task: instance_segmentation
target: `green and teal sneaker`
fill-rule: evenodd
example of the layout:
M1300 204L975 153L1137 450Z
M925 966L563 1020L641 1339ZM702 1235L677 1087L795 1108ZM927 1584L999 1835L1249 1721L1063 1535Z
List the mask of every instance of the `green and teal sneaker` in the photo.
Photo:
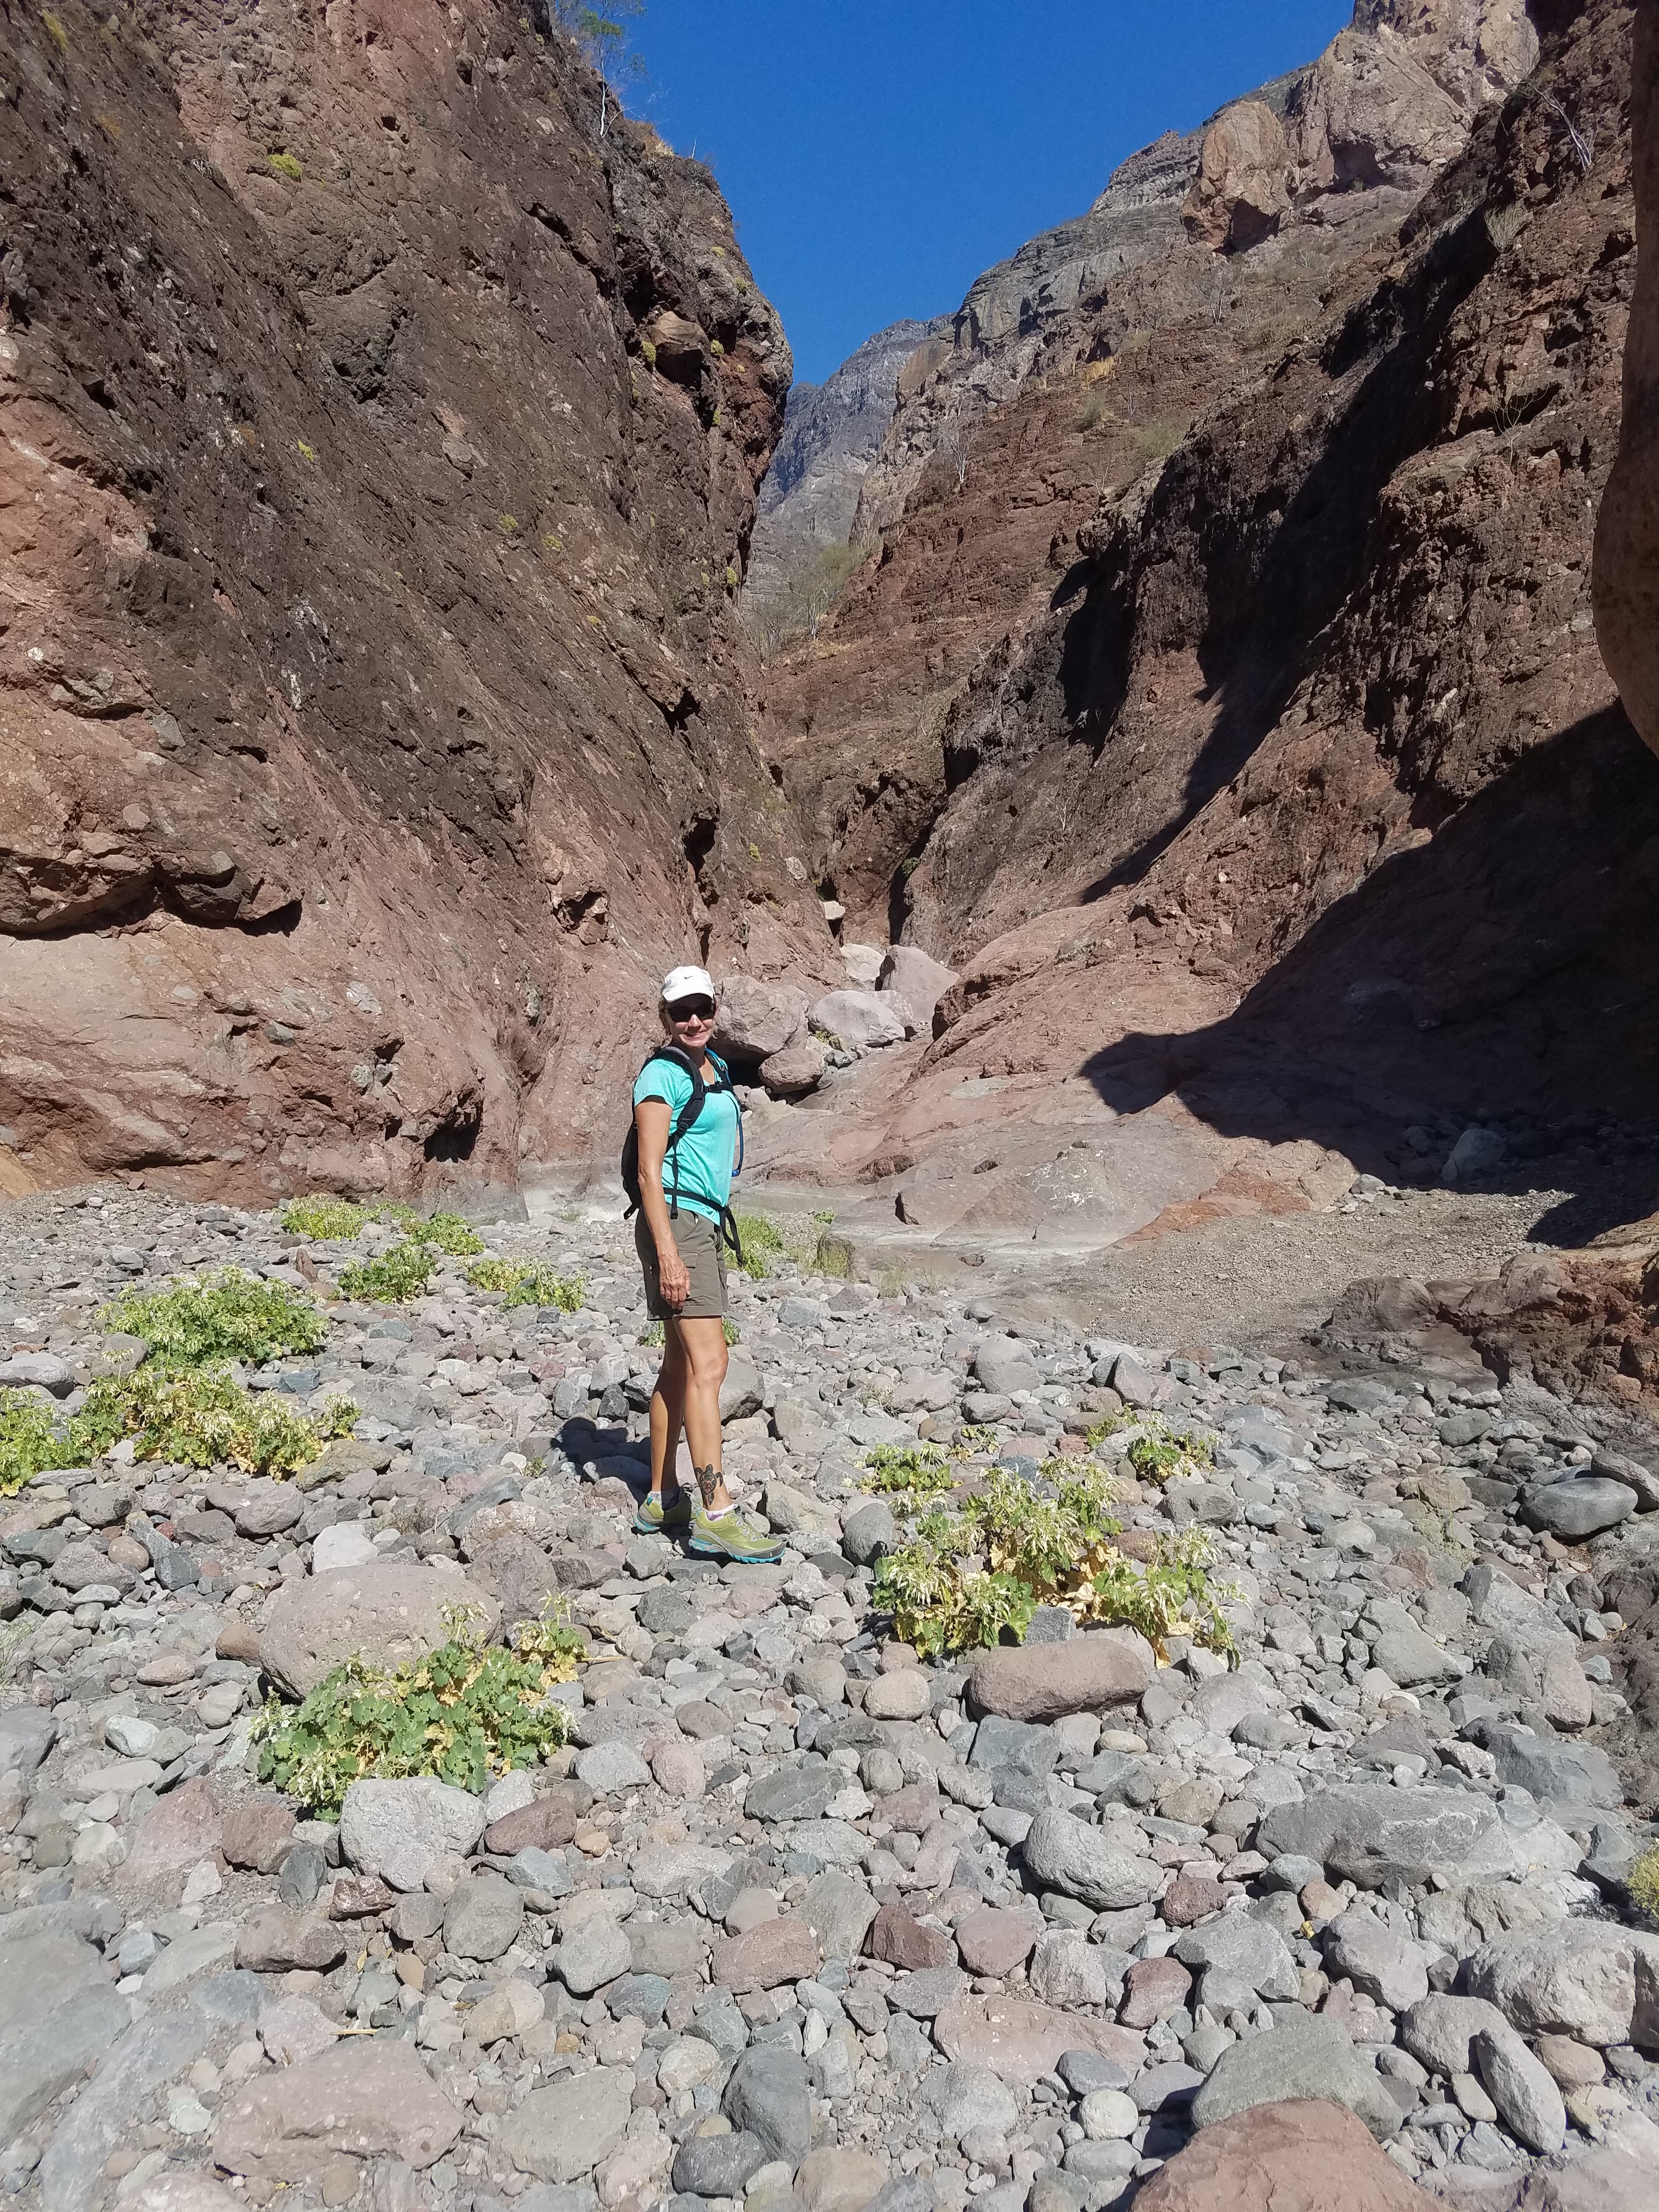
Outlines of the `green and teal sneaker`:
M774 1564L782 1556L782 1539L761 1532L750 1519L735 1508L712 1518L699 1502L692 1508L689 1550L696 1556L722 1559L744 1564Z
M634 1524L635 1533L685 1535L693 1528L693 1510L690 1494L681 1488L665 1506L660 1493L650 1492L637 1509Z

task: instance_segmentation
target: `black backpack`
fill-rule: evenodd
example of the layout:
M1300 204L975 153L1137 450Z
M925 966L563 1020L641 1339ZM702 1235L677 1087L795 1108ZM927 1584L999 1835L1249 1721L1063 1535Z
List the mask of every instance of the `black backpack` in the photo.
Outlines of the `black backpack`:
M719 1072L718 1080L710 1086L691 1056L672 1045L663 1045L648 1054L641 1072L658 1060L672 1062L690 1078L692 1092L672 1123L665 1154L665 1167L672 1166L672 1183L665 1189L671 1219L678 1219L680 1186L678 1150L679 1141L698 1120L710 1090L732 1093L737 1107L740 1169L743 1141L742 1114L727 1068L716 1054L708 1054ZM640 1208L641 1196L637 1122L631 1115L621 1154L620 1176L628 1202L623 1218L628 1219ZM744 1256L735 1219L729 1205L720 1205L720 1224L722 1237L740 1266ZM711 1195L695 1191L690 1194L709 1205L716 1204Z

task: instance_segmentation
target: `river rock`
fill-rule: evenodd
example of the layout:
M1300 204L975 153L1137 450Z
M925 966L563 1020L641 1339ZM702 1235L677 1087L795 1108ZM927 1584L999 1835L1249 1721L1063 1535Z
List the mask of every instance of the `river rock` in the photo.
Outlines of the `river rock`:
M1280 2016L1272 2031L1248 2037L1224 2051L1193 2100L1192 2120L1195 2129L1202 2130L1250 2107L1295 2099L1326 2099L1352 2112L1380 2142L1397 2132L1401 2117L1400 2107L1386 2092L1374 2069L1358 2057L1348 2036L1336 2022L1312 2014Z
M1139 1703L1152 1678L1154 1662L1151 1648L1135 1632L1122 1627L1093 1631L1063 1642L995 1649L979 1655L969 1673L969 1696L976 1712L1029 1722L1051 1722L1066 1714Z
M397 1890L417 1891L441 1859L471 1852L483 1832L483 1807L481 1800L432 1778L387 1780L368 1778L351 1784L345 1793L340 1824L340 1848L357 1872L380 1877Z
M1433 2212L1439 2201L1416 2186L1385 2154L1359 2118L1332 2100L1304 2099L1249 2107L1209 2124L1151 2178L1136 2197L1137 2212Z
M458 1606L474 1607L479 1633L487 1642L499 1625L500 1609L493 1598L460 1575L422 1565L395 1562L341 1570L330 1575L283 1582L260 1636L260 1662L273 1680L302 1698L340 1662L356 1653L380 1666L395 1668L437 1647L448 1635L444 1613Z
M634 2078L632 2071L602 2065L531 2091L518 2108L503 2117L499 2138L502 2150L519 2170L552 2184L568 2184L592 2172L623 2141L632 2105Z
M1105 1834L1065 1813L1052 1809L1037 1814L1022 1846L1022 1856L1029 1874L1043 1887L1060 1890L1102 1911L1120 1911L1155 1896L1164 1885L1164 1870L1154 1863L1121 1851Z
M305 2063L258 2075L227 2094L213 2141L213 2159L228 2172L291 2185L318 2183L331 2161L345 2153L356 2159L385 2154L421 2172L443 2155L460 2133L464 2114L434 2082L410 2040L374 2037L345 2040Z

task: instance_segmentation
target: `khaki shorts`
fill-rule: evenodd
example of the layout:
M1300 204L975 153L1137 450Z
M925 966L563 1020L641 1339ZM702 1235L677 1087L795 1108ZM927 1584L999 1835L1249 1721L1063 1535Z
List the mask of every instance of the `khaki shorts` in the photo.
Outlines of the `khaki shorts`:
M654 1238L642 1214L636 1218L635 1243L643 1273L648 1311L653 1319L724 1318L726 1311L726 1255L719 1227L706 1217L684 1207L671 1223L676 1246L690 1276L690 1292L684 1304L678 1309L665 1305L661 1297Z

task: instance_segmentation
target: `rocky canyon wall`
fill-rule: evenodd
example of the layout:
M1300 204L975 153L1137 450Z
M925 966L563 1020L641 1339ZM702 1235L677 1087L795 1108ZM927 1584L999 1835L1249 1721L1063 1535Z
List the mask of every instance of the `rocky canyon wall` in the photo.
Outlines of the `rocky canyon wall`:
M1005 655L1060 593L1098 498L1127 490L1176 447L1206 410L1250 387L1321 323L1346 272L1396 239L1428 182L1462 149L1471 129L1534 65L1538 34L1519 0L1366 0L1349 28L1310 65L1231 104L1195 132L1164 136L1121 165L1086 215L1036 239L972 287L948 335L929 338L900 369L893 422L864 479L853 537L878 548L816 636L777 657L768 673L769 741L806 821L817 868L848 904L860 931L897 926L903 914L902 871L914 865L946 794L944 723L987 656Z
M300 0L137 6L114 16L65 0L55 11L0 5L0 1143L12 1182L143 1170L164 1185L252 1199L316 1182L404 1191L450 1179L514 1184L523 1166L610 1155L623 1078L663 963L696 955L757 972L815 969L828 948L789 811L749 735L753 659L735 611L759 481L779 430L791 369L782 330L749 275L712 177L618 115L570 49L497 0Z

